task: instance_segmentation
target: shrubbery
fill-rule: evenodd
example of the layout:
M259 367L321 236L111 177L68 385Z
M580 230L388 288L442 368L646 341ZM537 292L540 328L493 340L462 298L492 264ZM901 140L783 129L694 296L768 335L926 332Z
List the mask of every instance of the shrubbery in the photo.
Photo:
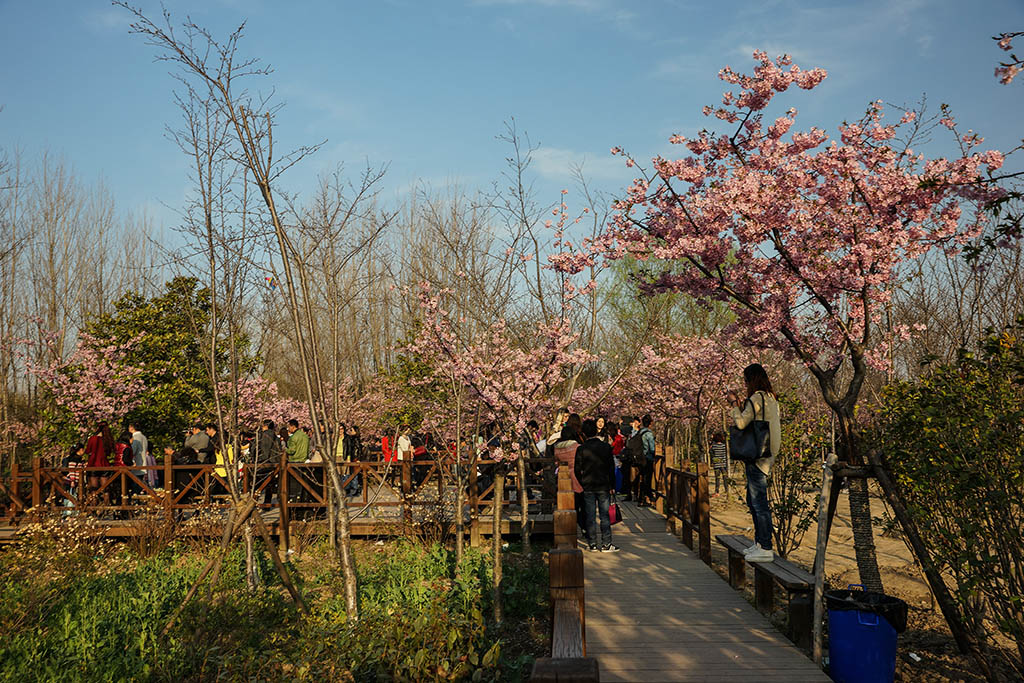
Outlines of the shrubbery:
M515 680L529 668L529 657L514 657L503 651L503 635L484 619L490 597L489 558L470 549L461 566L455 567L452 553L439 546L425 548L402 542L360 549L362 619L353 624L346 619L340 578L330 566L328 548L313 548L295 567L312 614L306 618L293 609L270 566L260 568L264 584L253 593L245 589L243 552L237 550L228 556L213 600L194 599L165 639L158 634L201 568L206 551L176 545L150 558L141 558L123 546L78 540L43 532L19 548L0 554L0 680L78 681L255 679L264 680ZM525 561L512 552L506 565L506 593L517 593L515 607L525 618L546 613L546 571L539 559Z
M887 388L871 437L898 480L932 559L950 584L962 616L983 645L997 643L996 632L1015 643L1016 655L1009 664L1024 676L1024 440L1024 317L1017 323L987 337L976 352L963 351L956 363L936 367L918 383L901 383Z
M801 546L805 534L814 520L816 513L817 496L808 492L818 487L820 480L825 428L821 418L808 414L800 400L792 396L780 395L779 399L782 418L782 443L779 454L773 464L769 478L768 499L773 521L773 544L776 551L784 558Z

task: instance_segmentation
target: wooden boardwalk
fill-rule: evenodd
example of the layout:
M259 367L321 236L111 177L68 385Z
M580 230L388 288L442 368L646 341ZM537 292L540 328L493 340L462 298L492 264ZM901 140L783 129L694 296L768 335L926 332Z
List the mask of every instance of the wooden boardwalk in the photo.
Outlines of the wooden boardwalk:
M831 680L733 588L665 529L665 517L651 510L637 508L631 503L623 503L624 521L613 528L613 540L621 549L620 553L584 553L587 656L598 659L601 681L777 681L784 682L827 681Z

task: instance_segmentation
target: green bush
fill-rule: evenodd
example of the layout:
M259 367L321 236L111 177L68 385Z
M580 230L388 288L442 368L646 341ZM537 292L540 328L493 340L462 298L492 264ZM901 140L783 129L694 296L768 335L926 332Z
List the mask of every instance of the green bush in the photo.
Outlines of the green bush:
M992 629L1016 642L1017 649L1008 662L1020 673L1024 671L1024 545L1024 317L999 333L991 332L975 352L962 351L957 362L935 368L919 382L897 384L887 388L870 437L891 468L921 532L931 558L951 584L961 615L983 643L992 642Z
M808 492L820 483L821 467L825 433L823 418L806 412L800 399L786 395L780 395L782 443L779 454L773 464L769 478L768 499L773 521L773 542L776 552L785 557L801 546L805 534L816 516L817 496Z

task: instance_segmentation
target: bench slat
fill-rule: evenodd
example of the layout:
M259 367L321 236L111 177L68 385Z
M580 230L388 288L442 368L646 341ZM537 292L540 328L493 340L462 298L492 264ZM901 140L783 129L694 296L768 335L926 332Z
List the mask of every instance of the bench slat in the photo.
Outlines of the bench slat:
M789 591L797 592L808 591L812 589L814 584L814 576L787 560L776 556L772 563L751 563L756 570L769 574ZM751 545L753 541L745 536L722 534L716 536L716 541L727 548L732 553L741 552Z
M786 568L774 561L771 563L752 563L756 572L762 572L769 575L790 592L807 592L813 589L813 583L810 583L794 575Z
M716 541L732 551L740 552L744 550L752 544L751 540L743 536L737 535L723 535L716 535Z

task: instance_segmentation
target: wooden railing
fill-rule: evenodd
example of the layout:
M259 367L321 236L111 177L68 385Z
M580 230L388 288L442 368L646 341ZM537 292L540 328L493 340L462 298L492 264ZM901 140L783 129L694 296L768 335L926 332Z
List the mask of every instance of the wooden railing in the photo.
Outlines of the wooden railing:
M170 519L200 508L230 508L226 465L174 465L169 461L153 466L85 468L46 467L38 457L27 470L15 464L8 476L0 478L0 499L6 503L8 521L15 522L31 510L61 509L94 513L118 513L119 518L130 518L134 512L160 510ZM412 523L428 508L454 504L455 464L446 459L393 462L338 462L350 512L374 520L375 527ZM294 516L316 515L328 506L324 463L241 464L237 483L241 492L255 496L261 509L280 509L282 521ZM468 468L464 492L470 543L477 543L490 528L482 512L494 503L494 484L483 479L493 461L480 460ZM531 514L550 512L556 503L551 459L540 458L527 460L527 489ZM516 474L514 470L507 475L503 507L518 507ZM268 489L279 494L277 503L269 503ZM149 485L147 476L155 477L159 484ZM88 485L98 479L99 487ZM279 495L290 490L292 495Z
M664 459L661 459L662 467L656 468L655 487L658 492L659 511L666 515L666 530L679 536L683 543L694 551L694 531L698 541L697 551L700 558L707 564L711 565L710 502L708 484L708 464L701 462L696 463L684 462L680 470L664 466Z
M597 660L586 657L586 637L583 553L577 546L577 515L568 467L558 467L557 509L554 513L554 528L555 546L549 553L549 568L551 615L551 657L536 659L530 681L552 683L556 681L571 681L583 683L600 681Z

